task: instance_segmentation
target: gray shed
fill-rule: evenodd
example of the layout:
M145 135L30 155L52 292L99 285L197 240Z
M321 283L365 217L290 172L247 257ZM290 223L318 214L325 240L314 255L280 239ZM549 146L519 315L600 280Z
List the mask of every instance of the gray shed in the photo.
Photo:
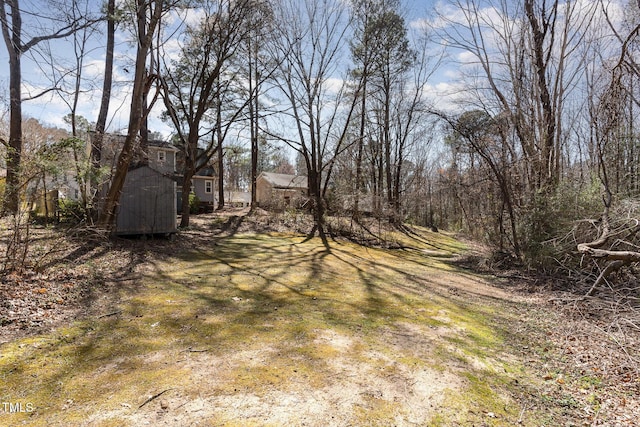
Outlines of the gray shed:
M128 171L119 204L116 222L116 235L161 234L169 234L177 231L176 193L176 181L148 166L141 166Z

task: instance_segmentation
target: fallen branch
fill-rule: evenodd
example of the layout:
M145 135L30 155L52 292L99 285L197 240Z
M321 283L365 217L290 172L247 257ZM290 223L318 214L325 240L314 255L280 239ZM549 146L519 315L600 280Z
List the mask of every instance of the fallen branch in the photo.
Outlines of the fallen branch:
M140 409L150 402L157 398L163 394L171 390L174 390L171 388L162 391L150 397L143 403L137 408Z
M122 310L117 310L119 311L116 311L109 313L98 316L98 319L113 316L122 313Z
M190 347L183 351L194 353L207 352L210 350L208 349L194 349Z
M595 290L612 272L617 270L623 266L628 263L621 260L617 260L610 262L600 274L593 284L589 291L584 296L591 296L595 291Z
M611 233L609 215L610 198L605 201L605 208L601 219L602 227L599 237L595 240L591 242L578 244L577 249L579 253L597 259L603 259L608 262L584 297L592 296L598 286L604 282L612 273L629 264L640 262L640 252L625 250L613 250L601 249L615 233Z

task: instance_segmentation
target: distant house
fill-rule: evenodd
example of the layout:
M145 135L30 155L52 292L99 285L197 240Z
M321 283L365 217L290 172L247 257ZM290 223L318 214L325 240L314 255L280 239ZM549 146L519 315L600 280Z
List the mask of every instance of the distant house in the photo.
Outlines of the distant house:
M148 162L148 166L166 175L175 176L177 161L176 155L179 151L176 147L165 141L157 140L149 140L147 146L147 151L146 155ZM124 143L126 136L122 135L106 134L103 141L101 160L102 165L108 167L113 171L115 170L119 153ZM138 149L131 162L132 169L142 162L142 153Z
M206 157L202 148L198 148L197 158L198 158L197 172L191 179L191 193L195 195L200 201L201 209L205 211L209 210L213 210L217 202L217 196L218 176L212 160L202 160ZM183 180L181 175L178 180L178 190L177 201L178 211L180 212L182 201L182 190ZM181 151L177 153L177 170L182 173L185 164L184 153Z
M213 169L209 168L203 168L196 175L192 177L192 192L197 196L200 201L201 205L205 205L209 210L209 207L212 211L217 204L217 176L214 175Z
M308 181L306 176L300 176L263 172L257 177L256 184L256 201L259 206L266 208L285 208L289 206L300 206L308 199Z

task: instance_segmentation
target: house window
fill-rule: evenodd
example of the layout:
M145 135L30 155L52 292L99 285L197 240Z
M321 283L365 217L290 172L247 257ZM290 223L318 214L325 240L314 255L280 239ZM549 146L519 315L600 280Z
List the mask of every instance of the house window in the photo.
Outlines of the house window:
M210 194L213 192L213 181L209 180L206 180L205 183L205 193Z
M166 161L166 153L163 151L158 151L157 156L159 162L161 162L161 163Z

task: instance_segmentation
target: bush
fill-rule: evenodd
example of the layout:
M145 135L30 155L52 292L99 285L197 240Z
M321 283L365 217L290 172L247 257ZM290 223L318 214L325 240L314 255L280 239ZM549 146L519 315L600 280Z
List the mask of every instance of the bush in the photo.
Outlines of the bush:
M577 222L587 219L598 219L602 212L601 184L594 178L588 185L568 181L562 182L552 194L541 193L537 194L535 200L525 214L521 217L520 226L520 238L523 243L523 251L529 264L544 267L554 266L558 259L562 258L569 252L574 252L576 243L572 235L575 231Z
M199 213L200 205L200 199L194 193L190 193L189 196L189 205L190 213L193 214L197 214Z
M68 199L58 199L58 211L60 220L75 221L81 221L84 217L85 214L83 206L81 202L76 200Z

